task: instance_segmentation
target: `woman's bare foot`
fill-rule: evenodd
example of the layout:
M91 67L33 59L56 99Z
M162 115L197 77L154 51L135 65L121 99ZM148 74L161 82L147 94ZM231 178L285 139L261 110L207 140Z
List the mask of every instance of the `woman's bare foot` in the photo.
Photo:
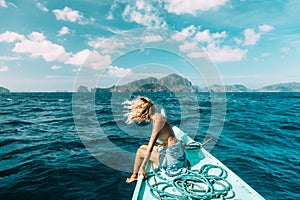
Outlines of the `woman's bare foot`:
M129 183L133 182L134 181L138 180L138 174L135 174L135 173L131 175L131 177L126 179L126 182Z

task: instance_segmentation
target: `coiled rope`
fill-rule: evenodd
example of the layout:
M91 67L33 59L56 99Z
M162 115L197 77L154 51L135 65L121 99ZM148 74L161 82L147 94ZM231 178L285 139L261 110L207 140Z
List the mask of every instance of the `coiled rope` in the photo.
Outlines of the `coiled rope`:
M219 166L210 164L207 164L202 166L200 170L188 170L187 173L176 176L169 179L163 176L162 170L155 170L149 174L146 183L149 186L152 196L158 199L164 200L179 199L177 200L186 199L190 200L207 199L230 199L234 198L235 194L232 189L232 185L226 180L228 174L226 170ZM219 173L215 174L211 173L216 171L216 168ZM160 178L159 182L155 179Z

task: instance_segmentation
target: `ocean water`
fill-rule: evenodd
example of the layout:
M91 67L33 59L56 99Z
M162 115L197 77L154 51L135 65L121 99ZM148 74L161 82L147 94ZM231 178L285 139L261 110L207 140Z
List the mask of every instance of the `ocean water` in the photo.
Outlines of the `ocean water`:
M90 94L81 94L74 99L73 93L13 93L0 96L0 199L131 199L136 183L126 184L125 179L131 174L126 171L133 165L132 156L139 145L147 142L151 127L148 123L129 125L125 124L121 104L129 95L114 95L107 93L98 94L94 96ZM300 93L226 93L226 100L227 109L222 132L211 153L238 175L266 199L299 199L300 177ZM194 98L187 94L157 93L145 94L153 99L159 108L164 108L171 124L176 125L188 133L196 134L195 140L202 142L213 117L211 113L211 99L208 93L200 93Z

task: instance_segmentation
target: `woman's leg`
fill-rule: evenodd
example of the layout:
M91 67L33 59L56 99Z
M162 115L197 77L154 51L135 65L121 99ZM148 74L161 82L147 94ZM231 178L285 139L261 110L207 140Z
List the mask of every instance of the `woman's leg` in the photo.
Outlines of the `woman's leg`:
M133 172L130 178L127 178L126 182L129 183L138 179L138 173L141 165L145 156L148 146L149 145L143 145L137 150L136 155ZM157 164L159 163L160 154L161 153L157 152L157 148L156 145L153 149L153 150L150 157L150 161L151 161Z

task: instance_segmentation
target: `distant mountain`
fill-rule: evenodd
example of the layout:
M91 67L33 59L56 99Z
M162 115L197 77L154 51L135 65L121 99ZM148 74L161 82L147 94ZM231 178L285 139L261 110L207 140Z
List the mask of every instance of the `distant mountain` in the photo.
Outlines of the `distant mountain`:
M89 92L89 91L88 87L81 85L77 88L77 92Z
M186 78L182 77L174 73L159 79L152 77L136 80L126 84L117 86L113 86L109 88L95 88L90 91L95 92L210 92L223 92L225 88L225 92L300 92L300 82L282 83L263 87L259 89L250 89L245 86L240 84L228 85L212 85L208 87L201 88L197 86L192 85L192 83ZM87 92L88 88L84 86L80 86L77 91Z
M226 86L218 85L214 85L208 87L210 88L201 88L197 90L200 92L206 92L210 91L215 92L223 92L224 88L226 92L300 92L300 83L298 82L292 82L290 83L283 83L272 85L267 86L257 89L250 89L243 85L238 84L232 85L224 85Z
M96 88L91 90L94 92L147 92L192 92L196 91L196 89L191 83L189 80L178 75L173 73L165 77L159 79L152 77L147 78L133 81L129 83L123 85L117 86L113 86L109 88Z
M0 87L0 94L9 93L10 93L10 90L6 88L2 87Z
M300 83L298 82L291 82L289 83L283 83L272 85L266 86L256 90L258 92L300 92Z
M178 75L179 74L174 74L174 73L160 79L159 80L159 84L165 86L170 90L174 92L194 92L196 89L189 80Z
M227 92L252 92L255 90L250 89L243 85L236 84L234 85L224 85L226 86L218 85L214 85L210 86L207 88L201 88L197 90L200 92L209 92L207 91L216 92L224 92L224 90Z

